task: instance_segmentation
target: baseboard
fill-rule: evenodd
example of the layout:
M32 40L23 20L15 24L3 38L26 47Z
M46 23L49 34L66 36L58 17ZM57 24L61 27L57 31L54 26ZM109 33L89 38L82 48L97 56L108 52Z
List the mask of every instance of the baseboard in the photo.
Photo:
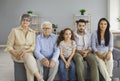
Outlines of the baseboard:
M0 45L0 47L6 47L6 45Z

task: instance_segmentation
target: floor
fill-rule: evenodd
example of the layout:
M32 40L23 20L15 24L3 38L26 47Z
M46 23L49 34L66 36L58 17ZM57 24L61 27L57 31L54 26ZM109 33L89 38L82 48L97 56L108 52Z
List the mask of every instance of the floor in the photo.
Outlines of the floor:
M4 48L0 48L0 81L14 81L14 70L13 65L14 67L13 62L9 53L4 52Z

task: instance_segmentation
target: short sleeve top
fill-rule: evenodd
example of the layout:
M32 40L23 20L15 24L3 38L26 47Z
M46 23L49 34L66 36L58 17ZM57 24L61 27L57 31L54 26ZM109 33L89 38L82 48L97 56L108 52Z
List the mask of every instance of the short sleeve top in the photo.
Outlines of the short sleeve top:
M60 49L62 49L62 52L65 58L68 58L72 53L73 48L76 48L76 44L75 41L71 41L71 43L69 44L67 44L63 41L61 41L60 44Z

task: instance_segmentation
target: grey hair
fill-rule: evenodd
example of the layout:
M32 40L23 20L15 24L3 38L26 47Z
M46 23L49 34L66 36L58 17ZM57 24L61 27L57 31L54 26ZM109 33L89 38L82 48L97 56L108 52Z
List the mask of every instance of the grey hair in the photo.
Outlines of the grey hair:
M52 28L52 23L48 21L44 21L41 25L41 30L43 27L43 25L48 24L50 24L51 30Z
M25 18L29 18L31 22L31 16L28 14L23 14L21 17L21 21Z

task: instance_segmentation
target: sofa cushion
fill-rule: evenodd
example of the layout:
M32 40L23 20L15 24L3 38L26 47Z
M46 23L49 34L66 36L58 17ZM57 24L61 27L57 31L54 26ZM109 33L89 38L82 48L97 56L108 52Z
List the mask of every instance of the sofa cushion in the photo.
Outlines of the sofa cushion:
M116 60L120 60L120 50L116 48L114 48L112 54L113 52L113 59Z
M113 61L113 66L114 68L119 67L119 62L116 60Z

